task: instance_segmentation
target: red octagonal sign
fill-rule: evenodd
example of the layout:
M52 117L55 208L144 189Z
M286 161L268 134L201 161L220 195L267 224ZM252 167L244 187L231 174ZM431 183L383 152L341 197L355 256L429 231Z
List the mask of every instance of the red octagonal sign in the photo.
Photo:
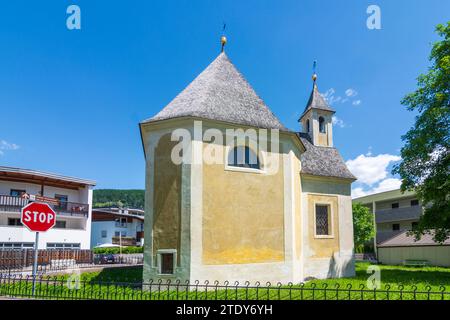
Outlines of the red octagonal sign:
M46 203L33 202L29 204L22 208L21 215L21 221L30 231L37 232L44 232L50 229L55 225L56 221L56 214L52 208Z

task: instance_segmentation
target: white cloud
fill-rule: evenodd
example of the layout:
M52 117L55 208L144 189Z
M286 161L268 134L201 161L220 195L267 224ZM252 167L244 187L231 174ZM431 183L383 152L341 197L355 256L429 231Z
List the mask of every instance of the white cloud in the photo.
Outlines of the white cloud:
M357 95L358 94L357 91L351 88L350 88L345 91L345 95L348 97L353 97Z
M336 116L333 116L332 119L332 124L337 126L344 129L345 125L344 121Z
M358 198L364 196L368 194L368 192L363 190L363 188L359 187L355 188L354 187L351 191L351 196L354 200L354 198Z
M326 100L329 105L332 105L342 100L342 97L340 96L335 96L335 89L333 88L329 88L323 95L322 93L322 97Z
M379 193L392 190L399 189L401 185L401 180L396 178L388 178L383 180L375 187L364 190L364 188L360 187L353 188L351 192L351 194L352 198L356 198L372 194Z
M361 100L354 100L354 99L358 94L358 93L355 89L351 88L349 88L345 91L343 95L340 95L336 94L336 90L334 88L330 88L322 94L322 96L330 106L337 104L335 103L341 103L343 104L351 101L352 105L357 106L361 104Z
M8 142L4 140L0 140L0 156L3 155L4 155L5 151L7 151L16 150L20 148L17 144L11 143Z
M373 193L377 193L387 191L398 189L400 188L401 184L401 180L396 178L388 178L386 179L381 181L376 188L373 189Z
M347 161L346 164L350 171L357 177L358 181L365 184L370 186L386 178L388 174L387 168L391 162L395 162L401 160L401 157L395 155L385 154L381 154L376 156L372 156L369 154L365 155L361 154L357 158L353 159Z

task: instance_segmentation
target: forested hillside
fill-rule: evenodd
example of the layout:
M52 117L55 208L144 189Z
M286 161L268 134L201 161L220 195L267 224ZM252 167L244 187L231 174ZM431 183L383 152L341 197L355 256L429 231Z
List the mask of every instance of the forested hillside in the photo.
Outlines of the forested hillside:
M144 209L144 196L145 190L138 190L140 189L132 190L108 189L98 189L93 192L93 208L106 207L126 207L131 208Z

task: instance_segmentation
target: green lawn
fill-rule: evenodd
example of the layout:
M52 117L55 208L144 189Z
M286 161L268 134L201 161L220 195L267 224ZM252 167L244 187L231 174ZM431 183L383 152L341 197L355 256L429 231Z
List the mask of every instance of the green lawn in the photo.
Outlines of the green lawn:
M356 263L356 276L352 278L317 280L309 281L302 285L280 286L272 284L268 289L264 283L258 288L254 286L236 288L233 284L223 287L210 284L206 290L200 283L197 288L194 283L189 289L182 283L177 285L173 282L169 287L165 284L156 282L143 291L140 284L143 267L111 268L98 272L90 272L82 273L78 289L69 289L67 285L68 275L59 275L38 283L36 290L37 297L52 299L115 299L119 300L130 299L158 300L163 299L284 299L322 300L324 299L355 300L437 299L450 300L450 268L425 267L379 266L381 271L381 289L371 290L367 288L367 267L371 264L365 263ZM0 295L19 296L31 296L31 282L17 279L9 282L3 281L0 285Z

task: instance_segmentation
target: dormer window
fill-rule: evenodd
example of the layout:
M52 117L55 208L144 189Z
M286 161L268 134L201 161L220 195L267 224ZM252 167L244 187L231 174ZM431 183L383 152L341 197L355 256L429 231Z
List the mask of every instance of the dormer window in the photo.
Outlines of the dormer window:
M319 129L320 133L324 133L326 132L325 129L325 119L323 117L319 117Z
M228 166L257 169L260 169L260 163L258 157L254 151L247 146L238 146L229 151L228 158Z

